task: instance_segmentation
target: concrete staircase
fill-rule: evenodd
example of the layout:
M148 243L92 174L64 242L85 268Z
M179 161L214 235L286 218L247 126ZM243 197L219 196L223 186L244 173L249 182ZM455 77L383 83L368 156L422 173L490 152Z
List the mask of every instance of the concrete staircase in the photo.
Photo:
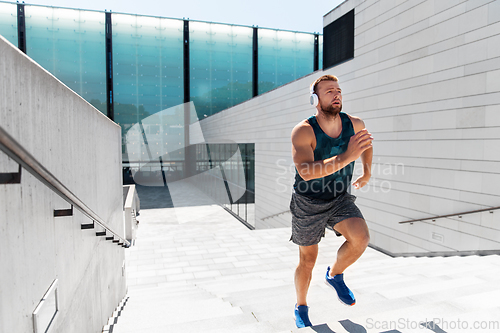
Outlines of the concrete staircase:
M128 299L120 314L105 331L117 333L142 332L214 332L352 332L500 332L500 257L496 255L481 257L392 258L368 248L363 257L345 272L345 281L357 297L357 304L352 307L342 305L331 288L324 284L324 276L327 266L332 264L336 251L344 240L329 231L320 244L320 251L309 293L310 318L315 327L296 329L293 317L293 309L295 302L293 275L298 258L298 248L288 240L291 232L288 228L250 231L221 208L207 200L193 206L189 196L175 196L176 186L170 186L175 208L149 209L141 210L141 221L135 246L127 250L127 264ZM476 323L488 325L490 329L473 329ZM184 198L179 202L175 202L176 197Z

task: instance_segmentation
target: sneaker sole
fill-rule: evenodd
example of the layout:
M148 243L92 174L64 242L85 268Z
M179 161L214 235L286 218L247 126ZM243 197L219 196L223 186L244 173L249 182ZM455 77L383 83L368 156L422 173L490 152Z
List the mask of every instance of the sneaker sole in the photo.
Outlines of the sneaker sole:
M346 303L339 298L338 295L338 294L335 288L330 284L326 281L326 280L325 278L324 283L335 291L335 295L336 294L338 299L341 303L342 304L346 306L350 307L356 304L356 302L355 302L351 304Z
M310 325L312 326L298 327L297 327L298 329L303 328L311 327L315 325ZM296 324L296 319L297 318L293 317L293 321L295 325L296 327L297 325Z

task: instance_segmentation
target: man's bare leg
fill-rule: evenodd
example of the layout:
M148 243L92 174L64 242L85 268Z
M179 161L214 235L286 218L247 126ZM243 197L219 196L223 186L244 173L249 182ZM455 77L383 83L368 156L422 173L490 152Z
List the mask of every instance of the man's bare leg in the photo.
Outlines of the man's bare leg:
M345 269L355 262L363 253L368 245L370 238L368 228L364 219L355 217L347 219L340 222L335 225L334 229L341 233L346 239L338 251L336 260L330 271L330 277L343 273Z
M299 246L299 263L296 269L295 274L295 284L297 299L297 306L303 305L307 305L306 299L308 290L312 276L312 271L314 267L318 253L318 244L308 246Z

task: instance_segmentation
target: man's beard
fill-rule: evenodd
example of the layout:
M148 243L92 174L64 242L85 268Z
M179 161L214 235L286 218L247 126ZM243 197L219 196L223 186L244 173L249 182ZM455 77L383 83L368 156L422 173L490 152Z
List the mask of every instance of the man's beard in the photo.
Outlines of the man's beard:
M324 106L320 103L321 109L326 116L330 118L334 118L341 112L342 108L342 104L339 105L341 106L335 106L331 104L327 105L326 107Z

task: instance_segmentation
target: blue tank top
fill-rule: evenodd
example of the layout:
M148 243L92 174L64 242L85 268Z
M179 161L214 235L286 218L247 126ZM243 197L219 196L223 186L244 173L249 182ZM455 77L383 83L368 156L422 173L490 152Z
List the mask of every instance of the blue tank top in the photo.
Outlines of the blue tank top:
M350 186L355 162L353 161L348 165L334 173L325 177L305 181L296 170L294 189L296 193L317 199L330 200L348 191ZM341 154L347 150L348 144L350 139L355 133L352 123L348 115L343 112L339 113L342 123L342 131L338 138L333 138L324 133L319 125L315 116L312 116L307 119L312 127L316 138L316 146L314 150L314 161L323 160Z

